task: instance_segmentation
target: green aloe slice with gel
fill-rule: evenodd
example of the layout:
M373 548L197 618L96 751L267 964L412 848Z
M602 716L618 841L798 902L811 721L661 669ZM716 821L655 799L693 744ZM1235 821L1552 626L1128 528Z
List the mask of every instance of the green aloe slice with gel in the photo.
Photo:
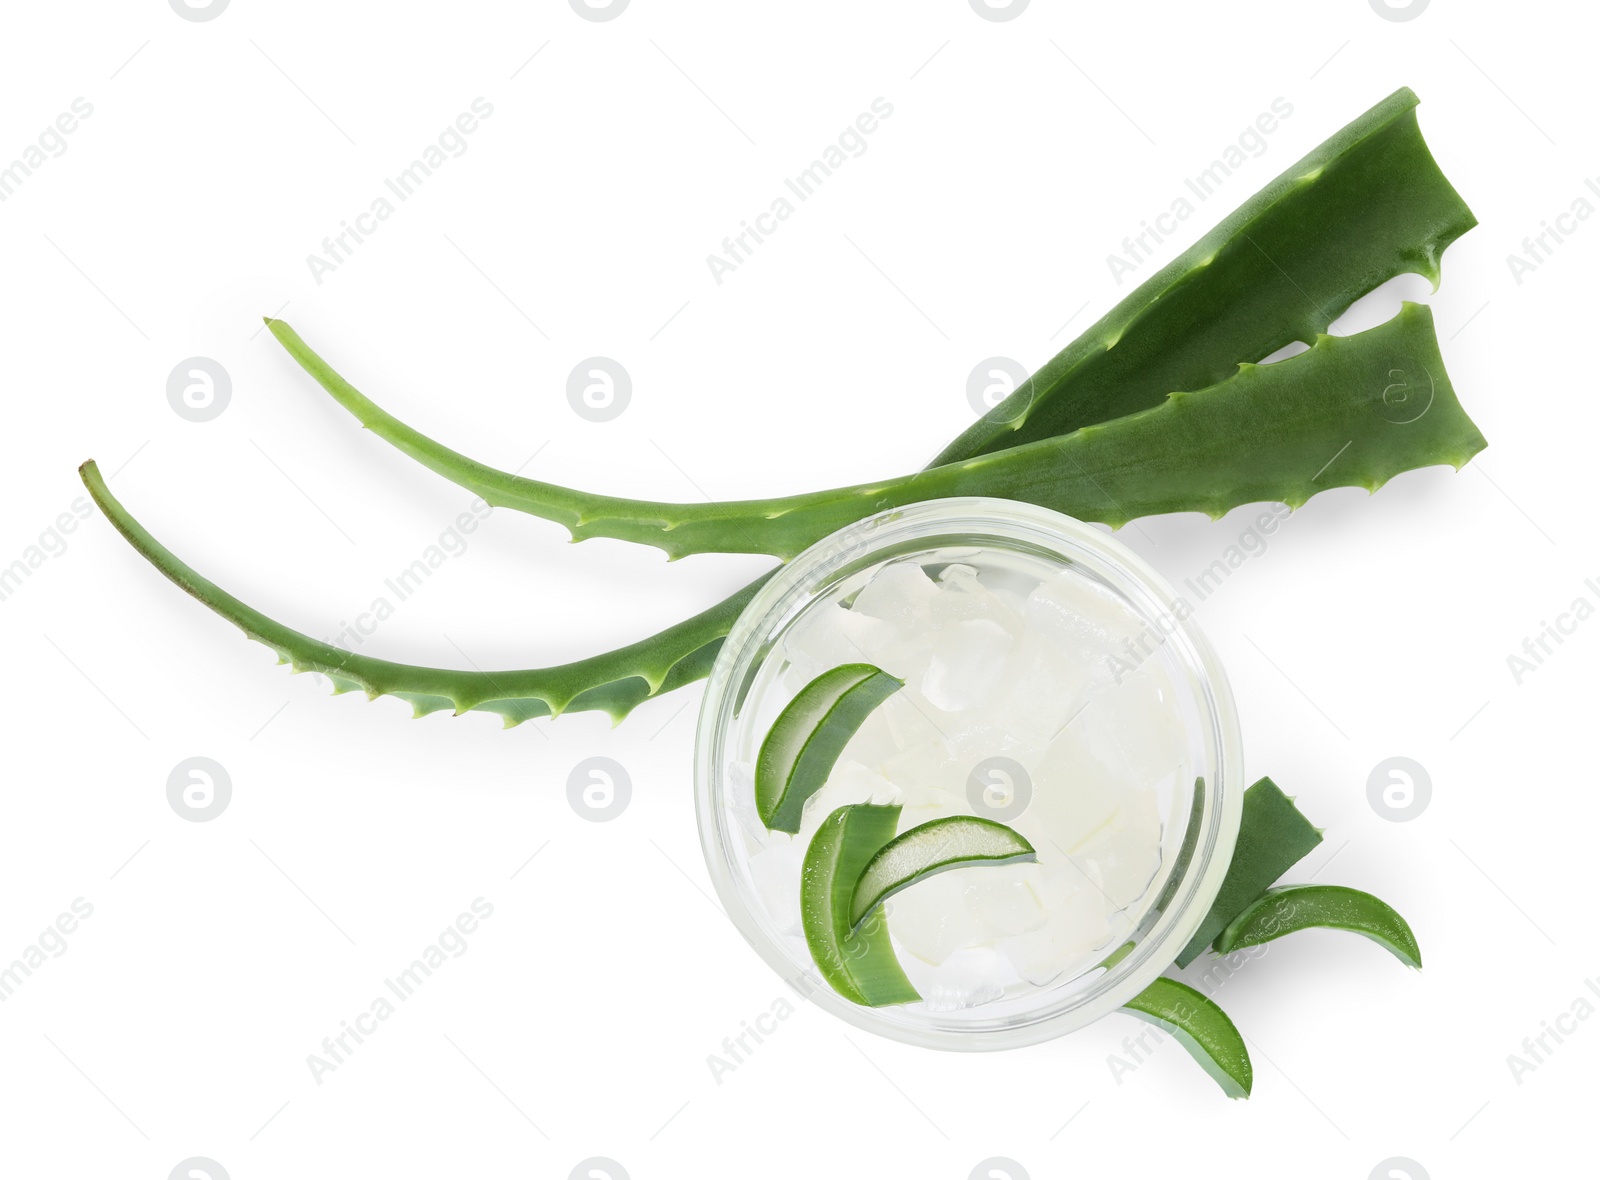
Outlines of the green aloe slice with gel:
M867 915L889 897L938 873L979 864L994 865L1038 860L1033 846L1017 832L1002 823L979 817L961 816L933 820L910 829L886 843L871 859L855 885L850 918L852 927L860 924Z
M1241 822L1233 857L1217 896L1196 934L1176 959L1177 966L1184 967L1199 956L1226 926L1322 841L1322 834L1270 778L1263 777L1244 792Z
M1248 1098L1253 1084L1253 1069L1244 1039L1226 1013L1214 1002L1192 987L1167 977L1160 977L1125 1005L1125 1011L1162 1029L1179 1041L1196 1061L1219 1085L1229 1098Z
M1327 885L1294 885L1271 889L1236 917L1216 940L1215 948L1220 954L1268 942L1307 928L1332 928L1360 934L1384 946L1402 962L1413 968L1421 968L1421 955L1415 936L1405 919L1389 905L1373 895L1347 887Z
M755 792L758 813L768 829L798 833L805 801L822 787L845 746L877 705L902 686L904 682L867 663L842 665L821 674L800 690L779 715L760 747L755 773Z
M885 923L880 918L853 930L849 915L851 899L862 871L875 854L893 839L901 808L896 805L854 804L835 809L823 822L809 844L802 868L801 898L802 920L807 944L821 974L838 993L857 1004L873 1007L918 1001L921 997L904 974L895 955Z

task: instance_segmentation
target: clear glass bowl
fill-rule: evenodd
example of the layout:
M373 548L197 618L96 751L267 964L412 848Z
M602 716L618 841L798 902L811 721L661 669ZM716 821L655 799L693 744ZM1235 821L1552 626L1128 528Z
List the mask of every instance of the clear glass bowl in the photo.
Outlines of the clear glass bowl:
M1193 935L1219 890L1232 854L1240 820L1243 785L1238 724L1227 679L1181 598L1149 565L1106 533L1062 514L1027 504L993 498L953 498L916 504L863 519L816 543L767 581L737 620L715 662L701 709L696 750L696 805L702 844L710 875L727 914L756 951L800 994L855 1026L900 1041L943 1049L992 1050L1033 1044L1070 1032L1125 1004L1165 970ZM938 1012L920 1003L869 1009L847 1001L820 980L802 935L781 928L749 875L747 840L733 809L734 792L752 787L731 772L736 764L752 765L769 725L793 694L783 683L785 634L812 606L848 598L886 563L911 559L933 566L957 561L1048 575L1062 570L1097 582L1164 640L1148 658L1160 661L1174 690L1173 724L1181 729L1193 790L1170 787L1159 805L1164 820L1161 866L1147 893L1150 903L1128 939L1133 947L1109 969L1099 966L977 1006ZM1187 858L1178 850L1192 827L1195 843Z

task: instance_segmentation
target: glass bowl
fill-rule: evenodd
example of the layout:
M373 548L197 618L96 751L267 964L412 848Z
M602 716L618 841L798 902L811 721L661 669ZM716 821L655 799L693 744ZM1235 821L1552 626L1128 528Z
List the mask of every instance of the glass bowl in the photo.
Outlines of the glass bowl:
M953 498L913 504L860 520L819 541L783 568L760 589L733 626L710 675L699 719L696 755L696 807L701 840L711 878L729 918L755 950L802 996L859 1028L903 1042L951 1050L993 1050L1033 1044L1073 1031L1124 1005L1165 971L1192 937L1219 891L1238 835L1243 787L1238 722L1226 677L1183 600L1147 563L1102 530L1041 507L994 498ZM870 1008L851 1003L820 979L802 934L776 918L749 871L750 844L737 810L751 811L753 786L735 767L752 765L769 726L795 692L783 641L790 628L817 604L847 602L881 566L909 559L936 568L958 562L978 568L1043 576L1063 572L1094 581L1100 594L1110 592L1152 635L1147 659L1159 661L1173 690L1170 714L1183 758L1158 803L1162 819L1160 864L1136 923L1118 942L1126 948L1112 966L1097 964L1042 986L1028 985L985 1003L942 1011L926 1003Z

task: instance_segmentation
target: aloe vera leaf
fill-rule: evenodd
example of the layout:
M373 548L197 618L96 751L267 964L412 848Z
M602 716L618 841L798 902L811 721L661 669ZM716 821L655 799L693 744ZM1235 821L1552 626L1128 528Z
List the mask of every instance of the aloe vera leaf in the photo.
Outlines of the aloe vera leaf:
M662 503L593 495L502 473L459 458L447 461L417 442L405 446L441 471L460 459L451 477L492 503L549 517L567 526L576 539L603 536L655 545L674 558L697 552L764 552L788 559L839 527L884 508L950 496L994 496L1027 501L1116 527L1144 515L1201 508L1215 516L1249 501L1277 500L1297 507L1318 491L1341 485L1376 489L1398 472L1432 464L1462 465L1486 443L1455 399L1434 337L1431 312L1425 305L1406 303L1396 318L1350 337L1320 336L1307 352L1272 365L1241 364L1233 375L1205 390L1172 393L1160 406L1073 432L887 481L784 498L714 503Z
M1256 361L1297 339L1309 343L1356 299L1398 274L1414 270L1438 285L1441 254L1477 221L1433 160L1416 122L1416 94L1403 87L1343 128L1258 192L1181 255L1146 281L947 447L929 466L939 466L1073 431L1158 405L1171 391L1201 389L1224 379L1238 362ZM344 380L283 321L268 319L269 328L299 364L366 427L436 472L475 491L492 504L522 509L567 525L576 535L601 498L585 498L530 481L512 485L505 474L445 448L386 413Z
M1230 1098L1248 1098L1253 1084L1253 1069L1245 1042L1232 1021L1217 1004L1193 988L1173 979L1161 977L1123 1007L1125 1011L1162 1029L1177 1039Z
M1133 292L941 452L934 462L938 466L1074 430L1156 405L1172 390L1195 389L1220 381L1237 362L1258 360L1297 339L1309 343L1355 300L1400 273L1417 272L1438 286L1441 256L1450 243L1474 226L1477 220L1436 165L1416 123L1417 95L1402 87L1296 162Z
M904 682L869 664L849 664L825 671L800 690L775 720L760 748L755 771L756 810L769 830L798 833L805 801L823 786L840 754L869 714Z
M1232 859L1217 897L1197 931L1176 960L1178 967L1186 967L1236 918L1322 840L1322 835L1270 778L1264 777L1249 788L1243 796L1241 823Z
M1428 308L1408 303L1394 320L1353 337L1321 337L1309 351L1274 366L1244 365L1234 377L1209 390L1173 396L1160 407L1074 433L893 481L789 500L687 508L735 513L731 519L700 516L700 533L715 546L762 529L785 542L771 547L786 552L879 508L953 495L990 495L1029 501L1113 526L1152 512L1198 510L1217 515L1242 502L1271 499L1299 505L1320 489L1350 485L1375 489L1399 471L1440 463L1460 466L1486 444L1456 401L1440 360ZM179 585L262 641L297 669L323 670L340 687L403 696L422 713L449 707L501 712L510 723L573 709L602 709L619 719L641 700L706 675L721 640L757 587L747 587L711 609L657 636L604 655L553 668L487 673L419 668L362 657L311 639L262 616L186 567L132 520L86 464L84 480L102 509L130 542ZM1427 375L1427 403L1418 418L1403 387L1423 388L1418 374ZM1235 908L1211 929L1207 942L1239 911Z
M111 494L92 460L79 468L84 484L105 516L143 557L182 589L276 653L294 672L317 671L331 679L336 693L361 689L371 698L390 694L412 703L416 717L445 709L499 713L508 727L533 718L581 710L603 710L618 721L642 701L706 676L724 637L764 578L709 610L650 637L599 656L547 668L506 671L464 671L413 666L367 657L321 642L270 619L201 576L152 537Z
M1061 407L1076 404L1069 417L1080 425L1152 404L1171 389L1203 385L1236 362L1262 356L1299 335L1282 301L1256 300L1257 329L1252 336L1226 310L1243 292L1234 289L1202 316L1203 331L1175 323L1163 330L1181 343L1170 350L1105 347L1140 321L1132 341L1153 339L1175 301L1164 296L1188 266L1215 260L1206 243L1249 230L1243 211L1265 216L1274 186L1269 186L1189 251L1138 288L993 413L945 449L936 462L965 459L1017 439L1016 426L1032 434ZM1292 167L1275 183L1284 193L1321 199L1321 207L1295 201L1304 233L1279 260L1303 260L1332 234L1340 243L1314 264L1329 290L1343 286L1350 298L1328 300L1316 329L1324 328L1343 305L1410 265L1437 280L1437 258L1447 244L1475 222L1439 172L1415 128L1415 95L1402 88L1307 157L1348 156L1335 172L1343 191L1358 190L1358 174L1364 174L1392 217L1409 205L1414 237L1385 252L1367 247L1388 237L1345 233L1342 220L1377 211L1364 198L1333 205L1331 187L1312 183L1296 194L1306 169ZM591 680L566 708L603 708L618 720L653 691L648 677L628 676L610 682L598 678L635 659L670 670L653 692L705 676L726 630L756 587L744 588L702 614L643 643L564 667L569 674L588 668ZM444 680L455 681L463 699L479 695L470 674L422 668L414 679L406 666L373 662L313 641L250 612L279 642L280 657L297 666L367 671L368 680L351 686L382 692L384 683L420 683L431 691L407 689L420 713L447 707L455 699L437 691ZM152 540L117 506L122 532L178 582L203 591L196 596L226 614L244 606L201 579ZM1110 380L1098 389L1058 379L1098 350L1117 357L1126 393ZM302 343L298 360L337 397L346 384ZM368 426L392 443L425 444L422 436L390 428L392 417L371 415ZM449 478L475 465L429 443L427 449ZM540 715L540 699L508 699L507 720ZM1132 359L1167 366L1185 360L1181 376L1166 368L1148 378ZM298 341L281 321L269 321L280 341ZM1382 175L1354 163L1382 158L1388 170ZM363 413L375 408L357 393L346 404ZM1302 278L1301 261L1281 269Z
M856 882L850 906L850 923L858 927L867 915L888 898L936 874L963 867L1037 861L1035 848L1021 835L1003 823L981 817L957 816L929 821L902 832L875 853Z
M827 817L812 838L803 863L801 887L802 919L807 943L820 973L840 994L858 1004L874 1007L915 1001L921 998L900 968L882 917L853 930L849 912L855 885L867 863L894 835L901 809L896 805L855 804L838 808Z
M1233 920L1216 939L1215 950L1224 954L1243 947L1259 945L1307 928L1333 928L1362 935L1384 946L1403 963L1414 968L1421 968L1421 955L1414 933L1401 915L1381 899L1362 891L1340 886L1312 884L1277 887L1268 890Z
M1434 163L1415 124L1416 95L1402 88L1324 143L1130 295L1005 402L943 451L934 464L962 459L1039 434L1049 421L1082 426L1155 404L1172 389L1194 388L1220 377L1236 362L1257 358L1325 326L1355 298L1409 267L1438 281L1438 258L1449 243L1476 222ZM438 446L381 411L346 383L280 321L269 321L276 336L311 374L376 433L453 479L466 472L489 477L499 473ZM1273 226L1269 288L1243 287L1250 250L1266 256L1258 230ZM1196 266L1215 275L1236 274L1236 285L1207 303L1193 277ZM736 617L747 588L693 620ZM627 711L614 688L597 686L615 717ZM716 648L708 643L698 656L702 676ZM1251 291L1261 292L1246 312L1235 310ZM1297 287L1286 301L1277 273ZM1308 320L1305 309L1320 302L1322 312ZM674 666L692 680L687 663ZM1316 181L1301 180L1320 167ZM644 696L634 687L623 696Z

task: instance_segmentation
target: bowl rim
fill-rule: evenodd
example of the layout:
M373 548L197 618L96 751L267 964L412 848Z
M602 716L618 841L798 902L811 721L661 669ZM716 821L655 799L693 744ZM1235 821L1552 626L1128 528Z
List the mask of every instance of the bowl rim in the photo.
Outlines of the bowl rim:
M1243 777L1239 724L1230 686L1216 654L1194 621L1192 608L1151 565L1111 535L1057 511L1022 502L986 497L958 497L918 502L859 519L811 545L768 580L740 613L716 657L700 709L695 750L695 797L697 825L708 872L726 914L748 943L798 994L860 1029L906 1043L947 1050L988 1051L1038 1044L1085 1026L1125 1004L1164 973L1192 937L1216 897L1232 857L1242 811ZM764 658L769 635L816 593L818 581L907 540L936 544L941 533L961 534L950 544L983 545L971 535L1045 544L1064 560L1078 561L1104 576L1107 570L1146 599L1163 613L1195 679L1197 704L1210 731L1207 746L1213 758L1204 775L1213 787L1203 792L1202 823L1192 858L1175 895L1147 937L1096 982L1067 1002L1024 1017L1007 1016L988 1026L970 1020L940 1024L939 1013L916 1013L924 1019L904 1020L911 1007L866 1008L847 1001L820 979L813 964L799 966L767 930L735 875L729 842L734 826L726 823L727 739L737 716L735 689Z

